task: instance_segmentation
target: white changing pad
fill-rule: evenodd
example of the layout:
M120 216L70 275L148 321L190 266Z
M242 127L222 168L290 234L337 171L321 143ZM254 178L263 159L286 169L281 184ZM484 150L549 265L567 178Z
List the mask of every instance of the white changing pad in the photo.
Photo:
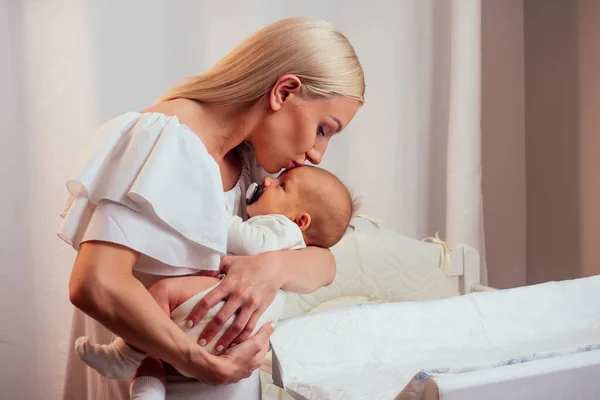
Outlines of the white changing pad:
M440 300L404 303L371 304L324 312L281 321L271 340L273 351L273 376L276 383L283 387L297 399L394 399L420 370L469 369L473 366L492 368L523 357L535 358L536 353L555 351L600 343L600 276L576 280L550 283L507 290L480 293Z
M504 400L529 400L533 399L556 400L572 399L581 400L598 400L600 396L600 382L597 378L600 374L600 350L595 350L588 348L584 348L574 353L543 358L493 368L489 368L460 373L441 373L427 381L427 387L420 394L410 391L410 384L395 400L415 399L422 400L463 400L467 399Z

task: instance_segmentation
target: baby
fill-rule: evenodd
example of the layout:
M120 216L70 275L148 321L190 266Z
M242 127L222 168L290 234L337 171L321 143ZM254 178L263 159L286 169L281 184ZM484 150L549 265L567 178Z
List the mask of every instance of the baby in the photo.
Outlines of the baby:
M248 189L246 210L249 218L245 223L239 216L229 216L227 252L233 255L256 255L268 251L303 248L307 246L331 247L342 238L354 213L355 204L349 192L342 182L332 174L320 168L305 166L286 171L275 178L265 178L262 186L254 184ZM206 326L223 306L222 302L213 307L199 323L191 328L187 328L187 317L201 299L220 283L220 279L206 276L185 276L161 280L150 287L149 291L164 312L169 314L172 320L196 342ZM117 379L130 379L147 355L129 346L121 337L107 345L90 344L88 337L80 337L75 344L76 352L80 359L105 377ZM267 322L277 320L282 312L285 294L280 290L272 303L259 319L255 331ZM224 350L222 346L214 347L217 342L233 322L233 316L209 344L200 342L209 353L218 354ZM132 397L137 391L148 392L150 388L140 387L139 379L132 384ZM151 398L164 398L164 386L161 394ZM179 371L184 375L189 376L183 371Z

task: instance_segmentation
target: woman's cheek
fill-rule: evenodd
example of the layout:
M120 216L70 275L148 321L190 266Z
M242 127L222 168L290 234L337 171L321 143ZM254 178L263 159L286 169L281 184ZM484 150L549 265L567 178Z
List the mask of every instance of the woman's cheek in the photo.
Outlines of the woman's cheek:
M309 134L304 134L301 138L298 143L298 149L300 153L305 153L309 150L315 145L316 141L316 137L314 134L308 135Z

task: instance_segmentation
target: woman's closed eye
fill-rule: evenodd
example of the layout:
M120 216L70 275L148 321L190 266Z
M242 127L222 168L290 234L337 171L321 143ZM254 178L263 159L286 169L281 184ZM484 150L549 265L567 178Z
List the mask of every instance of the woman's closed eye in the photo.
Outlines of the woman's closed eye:
M317 135L325 136L325 131L322 125L320 125L317 130Z

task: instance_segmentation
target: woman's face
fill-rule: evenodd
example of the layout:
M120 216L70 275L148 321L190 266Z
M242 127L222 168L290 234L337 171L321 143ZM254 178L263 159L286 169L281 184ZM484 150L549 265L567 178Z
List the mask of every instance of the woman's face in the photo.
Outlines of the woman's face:
M349 124L359 108L359 101L341 96L317 99L303 99L300 95L300 81L295 76L289 75L280 78L270 93L268 113L248 139L253 146L257 160L268 173L276 173L283 169L288 169L308 161L314 164L320 163L331 138Z

